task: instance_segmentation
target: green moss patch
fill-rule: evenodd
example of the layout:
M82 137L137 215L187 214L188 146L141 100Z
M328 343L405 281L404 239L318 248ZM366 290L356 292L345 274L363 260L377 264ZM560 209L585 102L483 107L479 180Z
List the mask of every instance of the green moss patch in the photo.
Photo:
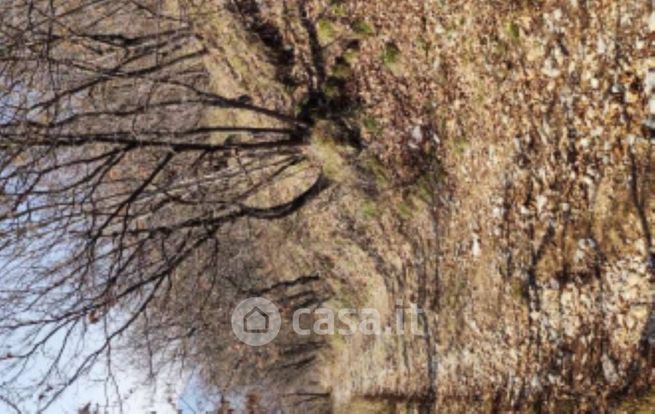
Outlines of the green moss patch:
M333 42L336 36L336 31L333 24L327 19L319 19L317 26L317 33L319 42L323 45Z
M386 44L381 55L382 64L395 75L400 75L402 69L401 60L401 52L398 46L394 43L391 42Z
M356 19L351 25L352 30L357 34L365 37L374 35L375 31L371 25L363 19Z

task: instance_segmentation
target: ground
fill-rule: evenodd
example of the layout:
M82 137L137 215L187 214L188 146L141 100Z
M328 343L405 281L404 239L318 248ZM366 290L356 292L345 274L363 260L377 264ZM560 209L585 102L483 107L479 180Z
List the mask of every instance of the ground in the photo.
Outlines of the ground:
M648 389L652 381L649 336L655 251L652 246L653 200L653 102L653 5L641 0L516 0L512 1L362 0L236 0L208 2L197 26L212 53L207 64L217 92L233 97L247 95L255 104L297 117L311 124L305 161L266 192L252 196L251 203L277 203L291 198L323 173L330 184L309 206L293 216L275 223L250 223L258 238L245 241L259 259L254 286L270 287L281 281L290 289L271 292L289 305L374 307L389 318L396 303L426 308L425 337L333 337L299 343L289 335L276 349L254 357L267 360L259 368L273 379L258 383L258 375L244 374L239 385L257 388L278 405L305 412L394 412L399 406L422 412L507 412L601 412L617 408L623 399ZM208 121L271 125L271 120L239 112L207 114ZM638 403L631 399L622 409L636 413Z

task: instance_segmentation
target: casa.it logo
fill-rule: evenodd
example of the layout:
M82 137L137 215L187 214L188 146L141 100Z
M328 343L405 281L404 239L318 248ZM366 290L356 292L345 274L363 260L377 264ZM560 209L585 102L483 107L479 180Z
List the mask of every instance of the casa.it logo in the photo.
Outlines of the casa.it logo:
M277 306L269 300L261 297L257 297L244 300L238 304L232 313L231 321L232 329L237 338L244 343L251 346L263 346L273 341L280 331L281 323L281 318Z

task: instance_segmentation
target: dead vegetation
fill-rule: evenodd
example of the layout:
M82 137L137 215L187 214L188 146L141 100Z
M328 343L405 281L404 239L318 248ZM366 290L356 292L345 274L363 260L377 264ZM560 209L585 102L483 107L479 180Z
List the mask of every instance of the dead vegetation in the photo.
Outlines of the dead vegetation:
M360 407L402 399L417 411L433 405L456 411L540 410L549 412L602 411L631 390L648 385L646 356L652 267L652 131L647 125L652 43L648 23L652 10L647 3L606 1L528 1L522 2L414 1L394 2L381 1L258 1L257 20L261 27L275 27L275 40L289 55L283 81L299 112L310 104L317 127L312 147L316 160L338 184L304 214L284 237L303 243L302 268L316 267L334 290L334 305L345 302L369 303L383 310L396 299L424 305L436 314L429 324L432 341L426 344L409 337L395 344L351 339L333 344L342 356L322 362L327 373L322 379L338 403L360 395L354 404ZM375 300L353 299L347 292L364 289L374 293ZM424 391L434 366L434 390ZM412 361L399 364L400 355L410 353ZM357 142L354 152L341 145Z
M202 366L204 380L229 395L248 395L252 406L303 412L608 412L624 398L646 392L652 385L651 317L653 272L653 103L653 9L646 3L607 0L445 1L331 0L209 0L200 2L181 1L175 11L185 17L185 32L201 50L194 61L203 71L203 95L213 102L193 115L150 119L174 130L184 122L222 127L202 130L203 148L185 147L189 142L165 142L182 151L209 150L226 154L212 166L222 174L238 176L238 221L212 228L215 210L180 210L202 218L195 230L207 235L207 248L184 250L185 260L160 279L169 283L166 295L148 301L155 313L138 325L150 334L137 348L155 344L172 358L184 358ZM284 319L299 307L373 307L390 321L394 307L416 305L428 311L421 321L424 336L368 337L362 335L300 338L285 329L272 347L254 350L234 342L229 333L229 311L241 298L266 294L281 306ZM279 134L293 144L293 149L253 154L252 142L275 147ZM169 187L187 159L179 159L159 187ZM140 224L125 216L125 232L148 232ZM151 224L155 230L168 226L171 215L160 214ZM180 155L153 152L167 162ZM159 171L151 159L138 167ZM208 186L203 196L227 190ZM175 233L162 230L162 238L175 241ZM122 181L131 169L109 178ZM630 399L625 411L639 405ZM179 346L166 348L172 337Z

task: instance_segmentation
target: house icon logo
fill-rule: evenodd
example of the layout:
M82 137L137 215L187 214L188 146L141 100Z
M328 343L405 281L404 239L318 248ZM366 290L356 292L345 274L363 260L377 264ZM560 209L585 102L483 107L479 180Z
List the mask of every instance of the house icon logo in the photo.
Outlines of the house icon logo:
M273 341L279 332L281 325L281 318L277 306L269 300L261 297L257 297L247 299L239 303L232 312L231 319L232 329L236 337L242 342L251 346L263 346Z
M252 310L245 315L243 323L244 325L244 331L247 333L265 333L269 330L270 320L269 315L259 308L260 307L255 306Z

